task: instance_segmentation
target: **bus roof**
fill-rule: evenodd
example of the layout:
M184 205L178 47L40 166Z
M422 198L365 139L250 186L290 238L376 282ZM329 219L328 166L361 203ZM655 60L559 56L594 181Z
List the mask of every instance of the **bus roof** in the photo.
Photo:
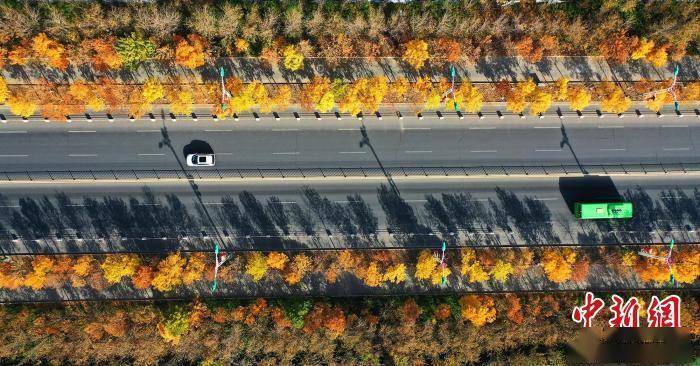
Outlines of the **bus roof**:
M585 219L594 219L617 218L631 218L633 214L633 207L631 202L624 202L620 203L580 203L580 218Z

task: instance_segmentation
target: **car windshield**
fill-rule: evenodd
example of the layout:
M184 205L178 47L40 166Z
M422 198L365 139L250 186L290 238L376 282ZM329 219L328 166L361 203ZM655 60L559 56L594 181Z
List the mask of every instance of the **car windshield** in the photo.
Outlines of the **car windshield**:
M192 162L193 164L197 164L197 157L195 154L192 158Z

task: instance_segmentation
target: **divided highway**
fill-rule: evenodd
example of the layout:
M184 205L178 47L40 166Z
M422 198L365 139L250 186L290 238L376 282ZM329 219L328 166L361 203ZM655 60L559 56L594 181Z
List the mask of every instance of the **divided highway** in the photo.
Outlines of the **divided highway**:
M360 167L376 167L377 163L368 147L359 147L361 121L354 118L316 120L312 115L298 121L288 116L277 121L268 116L257 122L250 116L239 120L185 119L129 122L125 117L110 123L105 120L42 123L39 119L26 123L11 121L0 125L0 171L144 169L179 169L170 149L158 147L162 138L161 127L165 126L179 158L183 158L189 144L194 140L200 140L194 150L209 146L217 156L216 168ZM694 142L700 134L700 119L691 114L679 119L676 115L619 118L606 114L602 119L590 114L582 119L570 115L561 120L554 114L542 119L529 116L524 120L510 114L501 119L493 116L481 120L472 115L460 120L454 113L440 119L434 114L426 115L422 120L412 116L400 119L393 115L378 120L375 116L366 116L364 122L372 145L385 166L511 165L576 164L576 159L584 164L646 163L687 163L700 161L700 156Z

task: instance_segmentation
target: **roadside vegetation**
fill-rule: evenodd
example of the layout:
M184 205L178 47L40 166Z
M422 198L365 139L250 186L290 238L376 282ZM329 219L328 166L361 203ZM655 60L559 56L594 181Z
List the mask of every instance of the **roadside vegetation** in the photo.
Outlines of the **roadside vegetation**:
M353 294L353 286L361 294L367 294L366 288L380 289L377 293L402 291L421 293L442 289L462 291L496 290L561 289L588 289L601 276L624 280L625 284L634 288L667 285L671 274L680 286L694 285L700 273L700 247L682 244L673 255L673 263L670 268L662 261L641 256L637 253L640 247L619 248L613 247L588 248L584 247L533 247L509 249L477 248L451 249L447 251L444 270L431 250L400 249L392 250L350 250L265 252L258 251L229 253L228 262L218 271L222 288L241 286L252 289L251 295L279 296L291 289L297 294L313 295L335 285L347 287L346 294ZM10 290L3 297L10 300L14 298L12 292L17 290L19 295L44 289L74 289L86 287L98 291L120 289L119 294L108 292L106 298L150 297L148 293L139 295L138 291L155 290L166 296L178 294L172 291L188 286L196 294L207 295L214 276L213 256L206 252L183 253L177 252L165 255L131 254L24 256L9 256L0 266L0 289ZM654 247L645 250L663 258L667 253L666 247Z
M565 365L566 345L581 334L581 326L571 321L571 310L582 301L583 293L567 293L365 298L335 298L230 300L177 302L123 302L8 305L0 306L0 362L13 363L181 364L222 365L233 363L267 365L291 364L361 364L370 365L477 364L489 361L498 365L527 364ZM681 323L692 341L697 342L700 331L698 298L691 293L675 292L682 298ZM604 327L611 315L606 306L594 319L594 327ZM645 309L652 293L618 293L623 297L637 296ZM645 323L646 311L641 311L641 322ZM607 294L596 294L609 302Z
M37 61L55 69L64 69L69 63L111 69L128 68L148 59L168 60L191 69L203 65L206 58L222 56L255 56L275 64L279 62L292 72L303 68L303 58L320 57L337 62L358 57L402 56L408 64L419 70L428 60L434 64L473 62L484 56L519 55L535 63L546 55L601 55L615 62L622 63L632 60L643 60L659 66L688 54L697 54L700 5L694 2L680 1L657 2L608 0L566 2L562 4L536 4L530 0L503 6L499 1L469 2L409 2L405 4L380 4L372 2L308 1L271 1L261 2L227 1L200 2L187 0L175 2L133 3L107 3L43 2L5 1L0 8L0 17L5 25L0 31L1 63L20 65Z

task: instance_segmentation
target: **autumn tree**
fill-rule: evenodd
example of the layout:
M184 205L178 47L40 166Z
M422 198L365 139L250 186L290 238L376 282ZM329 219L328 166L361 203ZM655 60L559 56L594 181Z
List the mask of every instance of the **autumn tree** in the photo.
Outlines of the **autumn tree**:
M384 273L383 280L395 284L401 283L405 281L407 277L407 269L405 263L400 263L393 265L389 266Z
M428 44L424 41L419 39L415 39L406 43L404 52L402 56L402 59L416 70L421 69L425 63L429 58L428 48Z
M376 287L380 285L383 278L383 276L379 268L379 264L375 261L371 261L368 266L368 267L364 273L363 280L366 285L372 287Z
M585 87L581 86L574 86L568 88L567 92L566 99L569 103L570 109L574 111L582 111L589 105L592 98L591 94L587 91Z
M292 99L292 91L289 85L278 85L271 94L270 101L271 109L278 111L283 111L287 110L291 103Z
M489 279L489 274L486 270L481 262L476 257L476 251L471 248L467 248L460 251L461 263L461 267L460 271L463 276L468 276L468 282L480 282L485 281Z
M169 291L183 283L183 270L187 260L178 252L169 255L158 263L156 273L152 281L152 286L159 291Z
M534 63L541 61L544 53L544 49L534 41L532 37L527 35L518 40L515 44L515 49L518 55L524 58L526 61Z
M316 110L320 112L327 112L333 108L335 100L335 95L331 87L331 83L329 79L325 77L314 76L311 82L302 86L299 97L302 108L309 110Z
M45 256L37 256L32 259L31 267L33 268L31 270L24 280L24 286L30 287L34 290L40 290L45 286L46 282L47 276L53 269L55 265L55 261L51 257Z
M619 114L623 113L631 107L632 102L630 98L626 96L621 88L612 82L606 81L599 86L599 92L602 96L601 105L601 109L605 112L609 112Z
M284 66L287 70L294 71L300 70L304 68L304 56L300 51L298 46L288 45L282 50L283 62Z
M538 115L542 114L548 110L551 105L552 101L552 95L548 92L540 88L538 88L530 94L531 101L530 104L530 114L534 115Z
M599 51L603 57L618 64L624 64L630 57L631 50L636 48L639 41L636 37L627 35L624 30L604 38L599 45Z
M120 282L123 277L133 277L141 262L139 256L132 254L109 254L100 265L100 267L103 271L105 280L109 283L112 284Z
M573 271L572 265L576 262L577 254L573 249L569 248L560 249L556 248L548 248L543 250L541 259L541 263L547 278L556 283L561 283L565 282L571 278Z
M471 322L475 326L480 327L488 323L494 322L496 318L496 312L494 300L489 296L465 295L460 298L459 302L461 309L462 318Z
M652 40L649 40L645 38L642 38L634 49L631 54L631 59L634 60L644 59L653 49L656 43Z
M655 112L659 112L663 107L665 105L670 104L674 102L674 100L671 94L665 91L658 93L649 98L645 99L645 105L651 110Z
M10 109L11 112L16 115L27 118L34 114L37 110L38 106L30 97L25 94L19 94L17 95L10 95L7 100L6 104Z
M305 254L301 253L296 255L290 264L288 271L284 277L286 282L291 285L294 285L299 283L311 268L312 264L311 259Z
M190 316L189 311L185 306L179 305L170 309L168 313L162 315L160 322L157 325L158 332L165 341L174 345L179 344L181 337L189 331L190 327Z
M154 273L153 268L149 265L142 265L138 267L132 281L134 287L138 289L146 289L150 288L155 274Z
M673 271L675 280L680 283L693 284L700 275L700 249L694 248L691 249L683 248L679 250L679 251L674 260L673 267Z
M49 39L45 33L40 33L32 39L32 48L39 58L43 58L48 60L48 66L61 70L65 70L67 68L68 64L65 47L56 41Z
M205 271L205 254L200 252L190 254L187 258L187 263L183 271L182 279L183 285L189 285L197 281L201 280Z
M170 98L170 111L176 115L189 115L193 112L194 96L192 90L182 89L178 91L171 94Z
M115 46L116 41L112 36L107 38L99 38L88 41L86 46L93 50L94 54L91 59L93 67L98 70L113 70L121 68L124 63Z
M439 38L430 44L433 51L433 58L431 62L433 62L438 65L450 64L454 64L458 62L462 53L461 44L455 40L443 38Z
M386 79L380 76L369 78L360 78L345 89L343 96L339 102L339 108L342 112L346 112L352 115L356 115L364 110L372 112L379 110L379 105L383 100L388 90L388 85Z
M250 275L253 280L257 282L263 278L267 271L268 267L266 259L261 252L251 252L247 257L247 261L245 269L246 274Z
M563 101L567 99L569 87L569 79L565 77L561 77L555 82L554 87L554 96L556 100Z
M285 253L279 252L271 252L267 254L266 263L269 268L274 269L280 271L284 271L288 262L289 262L289 257Z
M649 62L654 66L658 68L665 66L668 62L668 51L669 44L660 45L656 46L653 50L646 54L645 59Z
M455 91L454 99L457 103L459 108L464 110L470 113L475 113L480 112L483 104L483 96L481 92L472 84L468 80L464 80L460 85Z
M175 60L176 64L192 69L205 65L205 58L204 41L199 35L191 34L186 37L188 38L175 37Z
M9 95L9 90L6 81L3 77L0 77L0 103L4 103L7 99Z

